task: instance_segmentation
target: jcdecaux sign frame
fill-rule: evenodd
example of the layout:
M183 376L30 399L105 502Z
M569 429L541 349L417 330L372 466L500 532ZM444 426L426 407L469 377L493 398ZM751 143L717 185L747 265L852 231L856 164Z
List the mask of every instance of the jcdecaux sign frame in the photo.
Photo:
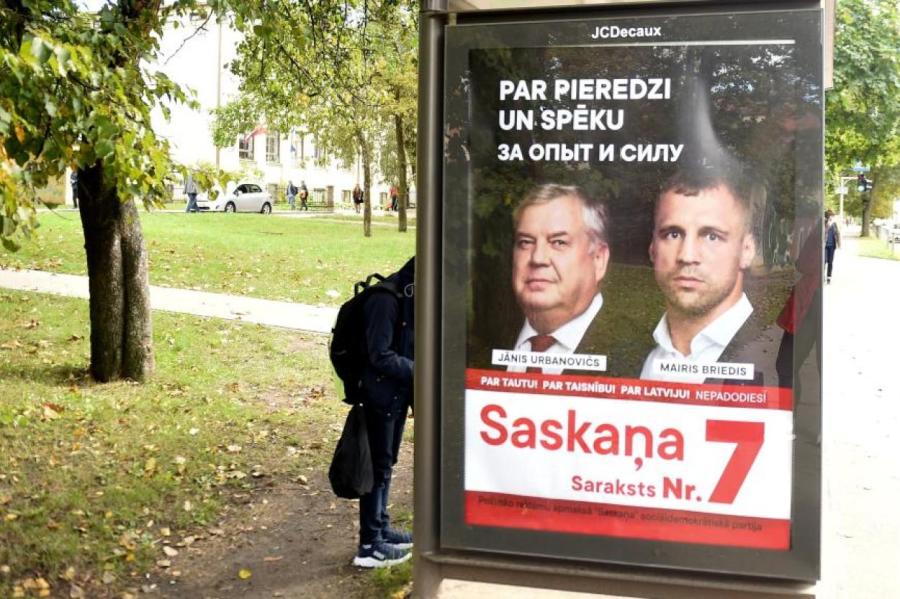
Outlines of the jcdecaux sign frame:
M578 8L553 12L458 13L427 34L440 42L440 61L432 69L432 132L440 132L439 143L420 144L420 197L420 254L431 254L420 269L420 287L433 281L433 294L423 293L418 308L431 316L432 332L420 332L417 383L417 475L436 465L416 486L422 500L431 503L424 558L439 560L472 557L524 563L545 560L581 567L614 565L810 582L819 577L821 383L822 71L822 13L817 4L794 2L772 6L712 5Z

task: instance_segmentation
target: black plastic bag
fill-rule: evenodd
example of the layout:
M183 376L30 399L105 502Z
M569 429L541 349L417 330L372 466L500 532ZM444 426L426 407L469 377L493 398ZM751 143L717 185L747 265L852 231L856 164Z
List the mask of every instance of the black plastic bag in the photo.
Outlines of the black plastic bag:
M329 469L329 479L334 493L339 497L350 499L356 499L372 490L374 479L373 469L368 437L364 408L358 404L353 406L348 414Z

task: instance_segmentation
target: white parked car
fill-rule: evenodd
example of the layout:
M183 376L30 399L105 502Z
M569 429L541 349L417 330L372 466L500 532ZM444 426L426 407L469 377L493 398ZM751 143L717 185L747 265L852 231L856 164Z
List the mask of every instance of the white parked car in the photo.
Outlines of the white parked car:
M900 224L895 224L890 231L889 239L893 243L900 243Z
M199 210L204 211L247 212L257 212L265 214L271 213L273 202L271 196L259 184L248 182L239 182L231 192L218 195L215 199L201 198L197 202Z

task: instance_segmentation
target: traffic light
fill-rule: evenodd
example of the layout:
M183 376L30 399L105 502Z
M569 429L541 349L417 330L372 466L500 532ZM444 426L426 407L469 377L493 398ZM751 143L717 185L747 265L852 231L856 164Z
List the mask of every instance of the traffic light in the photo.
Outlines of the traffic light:
M872 184L871 182L867 180L864 174L859 174L857 180L857 190L862 193L866 192L871 190Z

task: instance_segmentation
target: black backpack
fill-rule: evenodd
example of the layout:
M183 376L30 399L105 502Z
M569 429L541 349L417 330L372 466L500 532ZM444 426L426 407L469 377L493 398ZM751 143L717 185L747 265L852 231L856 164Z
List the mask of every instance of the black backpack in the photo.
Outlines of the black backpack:
M332 333L329 351L330 360L336 373L341 380L344 388L344 402L352 405L362 401L362 378L368 361L364 309L365 302L375 293L389 293L399 301L400 295L393 280L374 272L363 281L358 281L354 286L354 296L340 307Z

